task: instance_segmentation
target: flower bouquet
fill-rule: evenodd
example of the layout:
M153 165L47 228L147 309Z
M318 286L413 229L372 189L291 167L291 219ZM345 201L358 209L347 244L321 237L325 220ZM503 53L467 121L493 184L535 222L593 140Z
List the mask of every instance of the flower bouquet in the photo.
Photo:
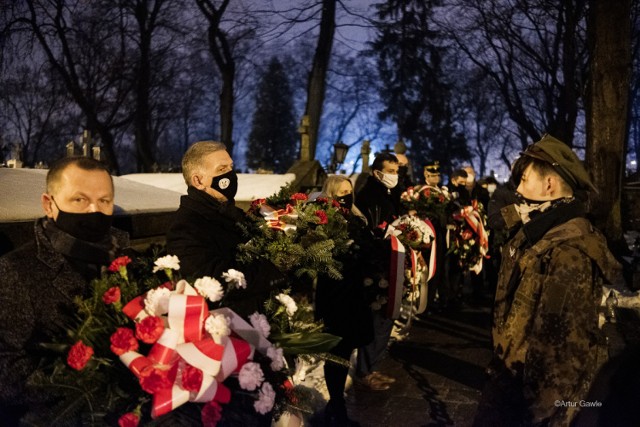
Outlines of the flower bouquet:
M401 203L408 212L415 211L416 216L423 218L428 218L433 221L437 221L438 224L445 225L448 213L448 207L451 200L451 196L446 187L434 187L425 185L423 186L409 187L401 194L400 199Z
M461 207L451 214L452 224L448 225L449 231L447 235L447 245L449 248L449 253L455 254L458 258L459 265L463 268L473 271L477 274L481 272L484 258L488 258L488 238L489 230L485 229L486 221L486 217L481 204L474 200L472 205Z
M300 193L286 194L290 190L286 187L271 198L255 200L248 212L258 224L258 228L249 241L239 247L238 261L247 263L261 256L271 261L283 272L298 278L305 276L314 280L320 273L337 280L342 278L340 256L346 254L352 242L348 233L348 224L345 217L348 213L336 202L321 198L311 201L306 194Z
M232 292L242 292L248 285L241 272L231 269L223 275L225 285L210 277L199 278L192 284L178 279L179 261L174 255L155 259L153 269L147 259L116 258L102 278L92 282L92 297L74 300L78 307L77 323L68 330L69 343L56 346L66 356L54 359L51 374L41 373L38 385L61 392L64 397L52 410L48 422L68 421L73 413L81 415L83 424L92 425L105 423L132 426L158 418L201 420L204 425L215 425L220 419L244 424L243 418L262 418L267 422L290 408L300 409L301 400L291 383L284 356L287 350L322 352L336 344L337 338L327 334L313 335L323 327L308 320L301 314L311 309L293 304L284 291L265 303L265 314L255 312L247 322L225 304L225 296ZM296 348L298 342L286 334L307 333L303 348Z

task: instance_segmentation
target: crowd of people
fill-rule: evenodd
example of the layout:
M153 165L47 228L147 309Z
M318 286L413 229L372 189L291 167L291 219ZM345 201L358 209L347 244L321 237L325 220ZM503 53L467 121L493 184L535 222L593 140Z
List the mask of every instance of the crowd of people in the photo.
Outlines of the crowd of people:
M343 209L356 244L372 249L367 255L346 260L341 280L320 275L315 285L315 314L330 333L343 338L330 352L347 361L357 349L354 380L371 391L385 392L396 379L379 369L390 339L394 322L383 310L372 310L365 277L371 276L371 270L388 264L389 249L385 239L386 226L409 211L401 204L401 194L409 188L447 194L447 199L460 208L474 204L485 210L490 236L490 258L480 273L468 271L447 248L448 217L432 218L437 251L435 273L429 283L426 317L434 312L457 310L464 303L474 304L487 295L495 295L493 337L495 357L488 369L489 375L474 424L481 426L542 425L568 425L580 407L554 405L554 400L579 401L584 398L600 363L593 350L600 344L597 312L603 283L613 280L618 264L607 248L605 238L585 219L584 194L595 189L578 157L563 143L548 135L529 147L513 165L511 179L502 186L491 176L477 181L474 169L469 166L451 171L447 187L442 186L439 162L424 163L422 180L415 177L405 152L378 154L362 187L357 189L345 175L328 176L320 196L336 201ZM84 157L69 157L54 163L49 170L41 201L45 216L34 223L34 241L0 258L0 305L0 414L5 425L30 424L39 410L51 404L55 396L34 394L29 388L29 377L37 369L41 352L35 345L65 333L64 319L74 314L73 299L87 294L87 285L117 256L129 250L126 234L110 226L116 196L110 174L100 162ZM184 155L181 168L188 188L167 234L166 252L179 257L184 277L220 276L225 270L237 267L236 251L249 238L241 232L248 216L234 204L238 181L232 159L222 143L204 141L193 144ZM273 286L288 279L267 259L243 267L250 289L234 304L240 316L248 316L263 304ZM349 366L327 362L324 371L330 399L324 412L326 425L359 425L348 417L344 395ZM472 289L469 301L463 301L465 284Z

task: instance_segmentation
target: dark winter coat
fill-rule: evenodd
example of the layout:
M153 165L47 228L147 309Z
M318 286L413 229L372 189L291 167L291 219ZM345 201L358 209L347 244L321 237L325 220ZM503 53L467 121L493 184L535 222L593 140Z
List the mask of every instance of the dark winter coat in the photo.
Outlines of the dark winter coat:
M39 219L34 226L34 240L0 258L0 377L0 413L3 425L18 425L18 420L26 413L36 413L46 408L52 396L34 392L26 385L28 378L34 373L39 362L46 354L39 345L43 343L61 342L67 334L66 329L70 323L70 316L77 311L72 299L77 296L88 296L88 282L61 253L54 250L42 226L43 219ZM129 245L128 234L112 228L112 235L117 243L117 247L124 248Z
M382 183L373 176L369 176L364 186L357 194L355 198L355 202L358 208L366 216L369 227L374 230L384 223L390 224L398 215L399 195L386 188Z
M235 261L238 245L249 240L241 228L242 223L249 227L249 220L243 211L230 202L222 203L206 193L190 186L187 195L181 197L180 207L167 234L167 253L178 257L180 261L180 273L182 277L191 280L206 276L221 280L221 274L232 268L244 272L248 284L247 288L228 293L224 304L232 307L241 315L248 315L256 311L263 311L262 306L273 288L284 281L284 277L273 264L265 260L258 260L247 266L241 266Z
M316 288L315 306L316 318L323 321L327 328L327 332L342 337L342 347L355 348L366 345L373 340L372 316L364 286L364 279L372 273L370 266L377 263L372 252L361 246L366 245L370 247L372 239L364 243L362 237L363 231L371 236L364 221L353 215L350 219L350 235L354 240L352 251L341 260L344 266L342 270L343 279L335 280L323 275L319 276Z

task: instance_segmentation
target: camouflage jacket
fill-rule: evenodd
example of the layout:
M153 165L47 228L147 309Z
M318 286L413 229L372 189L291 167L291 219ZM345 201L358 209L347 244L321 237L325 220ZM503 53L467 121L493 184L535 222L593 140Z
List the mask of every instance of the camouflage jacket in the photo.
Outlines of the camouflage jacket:
M568 425L580 408L580 401L586 398L589 386L601 362L597 360L602 351L597 351L603 342L598 324L598 309L601 301L603 281L613 282L620 266L608 249L604 237L585 218L573 218L548 230L542 237L531 245L522 229L514 237L503 249L503 258L496 295L493 335L495 354L513 374L521 380L529 416L534 424L547 422L551 425Z

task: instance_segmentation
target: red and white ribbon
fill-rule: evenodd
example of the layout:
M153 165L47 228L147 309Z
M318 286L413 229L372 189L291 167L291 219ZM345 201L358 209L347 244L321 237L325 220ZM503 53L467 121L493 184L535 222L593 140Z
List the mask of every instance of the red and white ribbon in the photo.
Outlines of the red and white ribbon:
M405 249L397 237L393 235L388 235L391 243L391 257L389 275L388 300L387 305L387 317L391 319L395 319L399 318L401 304L402 300L404 284L404 275Z
M297 214L295 213L295 209L291 204L287 204L285 209L281 209L277 210L265 204L260 206L260 213L265 219L270 228L272 228L284 231L289 230L289 229L294 230L297 228L295 224L292 224L282 221L281 217L287 216L293 219L297 218Z
M469 269L473 271L478 275L482 269L483 259L488 254L488 236L484 227L484 221L477 209L477 201L474 200L472 205L466 206L459 211L459 216L464 219L476 235L478 240L478 244L481 256L477 264L471 267Z
M224 308L212 311L211 313L222 314L230 319L230 329L239 337L213 337L204 331L204 322L209 313L204 299L186 281L180 281L169 298L169 306L166 318L168 326L146 356L136 352L130 351L120 356L121 360L138 379L144 370L154 367L170 371L171 386L157 391L153 394L152 417L157 417L165 414L187 402L206 402L214 399L221 403L227 403L230 399L230 391L221 383L231 374L238 371L253 356L255 347L265 354L272 345L253 327L230 309ZM187 390L181 387L183 369L188 365L199 369L203 372L201 384L197 392ZM133 319L141 319L144 312L144 296L140 296L130 303L126 314Z

